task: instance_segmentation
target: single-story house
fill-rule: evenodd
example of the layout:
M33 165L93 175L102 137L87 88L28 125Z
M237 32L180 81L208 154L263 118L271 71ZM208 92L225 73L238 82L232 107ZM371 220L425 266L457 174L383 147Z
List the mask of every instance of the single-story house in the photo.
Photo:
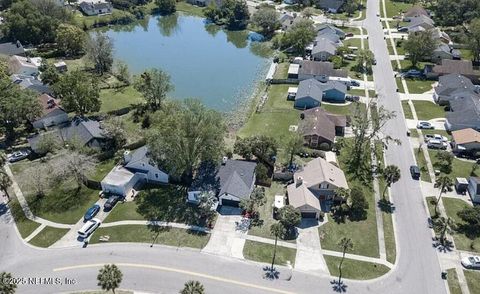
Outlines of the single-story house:
M433 39L442 43L452 45L452 41L449 35L441 30L440 28L436 27L431 30L431 31Z
M327 149L331 149L335 140L335 136L343 136L346 125L346 116L342 115L337 115L326 112L324 109L317 107L303 111L301 115L301 120L299 126L299 132L303 136L305 145L311 148L320 148L326 145Z
M441 61L441 64L431 65L425 65L424 70L424 75L429 79L437 79L441 76L453 73L460 74L470 79L473 84L480 84L480 80L479 79L480 75L480 71L473 69L472 61L468 60L453 60L445 59Z
M462 75L453 73L446 75L440 76L438 84L434 89L433 97L436 103L443 105L447 105L452 98L473 94L478 92L478 91L471 81L471 80Z
M317 7L330 13L336 13L340 12L341 9L345 2L345 0L316 0L315 2Z
M397 29L400 31L405 31L414 33L415 32L431 30L431 29L435 28L435 25L433 20L428 16L423 15L419 15L419 16L411 18L410 17L410 22L404 27Z
M468 182L468 186L467 190L473 203L480 203L480 178L476 177L469 177Z
M214 1L214 0L187 0L187 2L193 5L199 6L201 7L205 7L209 5L210 5L210 3ZM218 7L222 4L221 1L222 0L215 0L215 1L215 3L217 6Z
M422 7L417 5L413 5L408 11L404 13L403 17L404 21L411 21L411 19L421 16L431 17L430 16L430 15L427 10L426 10Z
M315 61L325 61L329 60L332 56L336 55L337 45L330 40L331 39L323 38L317 38L314 43L311 51L311 55Z
M104 14L111 14L113 10L113 7L111 3L107 1L103 0L85 0L81 2L80 2L79 6L82 12L88 16Z
M458 60L461 59L461 54L459 50L455 49L449 45L447 44L441 43L433 52L431 57L431 61L437 63L441 63L443 59L444 60L450 59L450 60L454 59Z
M316 26L317 36L326 35L337 35L340 39L344 39L346 36L345 32L337 27L331 24L325 23L323 23Z
M448 112L446 116L445 127L446 131L454 131L469 128L480 130L480 96L474 94L463 97L457 97L449 101L450 105L451 112Z
M345 98L347 90L346 85L340 82L334 81L329 81L322 83L315 79L309 79L300 82L295 98L294 107L300 109L308 109L319 106L321 105L321 101L345 102Z
M341 188L348 189L348 183L342 170L333 164L320 157L318 157L307 163L302 169L294 173L294 183L289 185L287 189L289 204L299 209L303 218L317 218L321 208L320 201L329 200L334 199L336 189Z
M0 43L0 55L11 56L15 55L24 57L25 55L25 51L20 41L16 41L18 42L10 42Z
M31 90L40 94L47 94L52 95L53 91L49 86L44 84L34 76L16 75L15 74L11 76L11 81L16 84L18 85L22 88Z
M168 174L158 168L156 164L153 163L149 155L148 148L144 146L132 151L125 151L123 161L123 163L114 167L105 177L101 182L102 191L106 193L123 196L131 194L132 190L140 184L150 183L157 184L167 184L169 179Z
M39 74L39 68L41 64L42 60L40 57L35 57L33 58L14 55L9 58L8 67L10 74L16 74L30 76L35 76Z
M62 73L67 71L68 70L67 65L64 61L60 61L53 64L53 65L57 71Z
M480 132L477 131L471 128L464 129L458 130L452 132L452 140L453 150L456 152L466 153L470 153L480 151Z
M292 73L291 76L294 77L296 76L299 81L301 81L313 78L319 81L323 82L327 82L330 77L338 77L347 78L348 75L346 70L342 69L334 69L333 63L329 62L323 62L304 60L297 64L292 64L289 66L295 66L295 69L292 69ZM293 73L296 69L297 74Z
M59 105L59 101L47 94L43 94L38 96L38 100L42 108L42 115L35 120L32 124L34 128L45 128L57 125L68 122L69 118L67 112L62 109Z
M220 205L231 206L237 207L242 199L249 199L255 184L255 175L256 163L248 161L227 159L223 162L219 169L217 174L219 182L219 188L218 197Z

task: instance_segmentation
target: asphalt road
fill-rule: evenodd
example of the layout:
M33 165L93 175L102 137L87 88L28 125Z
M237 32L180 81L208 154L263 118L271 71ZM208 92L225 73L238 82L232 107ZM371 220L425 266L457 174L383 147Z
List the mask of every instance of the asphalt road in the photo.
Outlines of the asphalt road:
M106 244L84 248L60 249L35 249L23 243L19 238L13 224L6 213L4 207L0 207L0 271L12 272L16 278L25 278L24 284L19 285L18 293L54 293L85 289L97 289L96 275L102 263L116 263L125 275L121 287L154 293L178 293L185 281L192 279L200 280L205 286L207 293L327 293L334 292L331 284L332 277L316 276L301 272L280 268L278 279L270 280L263 278L263 266L252 262L223 258L195 251L158 246L151 248L146 244ZM381 25L376 15L379 10L378 0L368 0L367 19L363 22L369 33L369 43L376 56L377 65L374 69L375 80L380 99L379 104L398 113L398 117L388 123L384 131L405 143L400 146L390 145L386 153L387 163L398 165L402 172L402 179L392 186L392 192L396 208L395 217L398 248L397 256L398 262L391 272L380 278L368 281L346 281L346 292L358 294L368 293L415 294L446 294L445 282L440 278L441 271L435 250L431 244L431 233L426 224L427 216L419 183L410 179L408 168L415 161L407 139L405 122L401 114L401 106L385 42ZM59 284L44 284L55 280L29 279L27 278L58 278Z

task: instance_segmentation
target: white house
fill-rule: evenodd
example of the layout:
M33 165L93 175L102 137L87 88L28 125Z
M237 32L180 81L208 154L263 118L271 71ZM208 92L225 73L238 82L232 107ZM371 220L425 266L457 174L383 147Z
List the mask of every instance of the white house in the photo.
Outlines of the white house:
M163 184L167 184L169 179L168 174L161 170L153 163L149 157L148 148L145 146L133 151L126 151L124 154L124 161L122 165L118 165L113 168L101 182L102 191L106 193L124 196L130 195L136 187L144 183Z
M103 0L88 0L86 1L82 1L79 5L79 6L83 13L84 13L89 16L96 15L104 14L108 14L112 13L113 9L112 5L110 2Z
M29 76L39 75L39 68L41 64L42 60L40 57L33 57L33 58L14 55L10 57L8 65L10 74L15 74Z
M38 128L40 129L61 124L69 121L68 115L59 105L59 101L47 94L43 94L38 96L38 100L42 106L42 115L37 118L32 124L34 128Z

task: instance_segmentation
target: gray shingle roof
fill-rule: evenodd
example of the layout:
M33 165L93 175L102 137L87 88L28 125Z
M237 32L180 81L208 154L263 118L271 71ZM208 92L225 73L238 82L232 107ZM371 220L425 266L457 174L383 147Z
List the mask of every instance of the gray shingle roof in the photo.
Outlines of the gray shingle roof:
M342 5L343 5L345 1L343 0L317 0L317 6L323 9L330 9L339 10Z
M446 116L448 122L452 125L462 126L462 128L466 128L470 127L476 129L480 127L480 96L473 94L463 97L458 97L454 99L450 100L450 105L452 112L448 112Z
M123 167L137 171L138 170L142 171L147 170L145 167L146 165L155 166L148 155L149 153L148 148L146 145L135 150L130 153L131 158L127 164Z
M335 55L336 53L336 48L337 48L334 43L330 40L325 38L319 38L315 40L315 44L313 47L312 51L312 55L315 54L323 52L326 52L332 55Z
M439 83L437 87L435 87L435 91L438 95L445 96L457 96L464 95L470 93L474 93L475 87L471 81L471 80L464 76L459 74L450 74L439 77Z
M347 87L343 83L335 81L328 81L324 83L318 81L318 80L312 78L300 82L298 88L297 93L294 100L297 100L306 97L311 97L318 101L322 101L323 93L328 90L335 89L344 93L348 92L347 91Z
M347 71L342 69L334 69L333 63L329 62L325 62L311 61L305 60L300 62L300 66L298 74L301 75L314 75L318 76L322 75L336 77L347 77Z
M17 43L10 42L4 43L0 43L0 54L11 56L16 55L23 56L25 55L25 51L23 47L19 41L15 42Z
M233 195L241 199L248 199L250 196L251 188L254 183L255 179L255 173L256 163L247 161L237 160L227 160L226 164L221 166L218 172L218 176L220 184L220 190L219 195L226 194Z

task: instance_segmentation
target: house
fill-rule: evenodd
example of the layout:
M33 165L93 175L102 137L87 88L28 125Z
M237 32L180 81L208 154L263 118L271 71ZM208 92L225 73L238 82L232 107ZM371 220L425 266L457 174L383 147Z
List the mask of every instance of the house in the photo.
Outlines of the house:
M330 40L331 39L321 38L317 38L314 43L313 47L311 51L311 55L315 61L326 61L330 59L331 57L336 55L337 45Z
M281 28L284 31L288 30L289 28L299 20L303 18L299 17L298 18L296 13L289 14L291 13L285 13L280 16L279 21Z
M461 54L459 50L455 49L449 45L448 44L440 43L438 47L434 50L431 57L431 61L436 63L440 63L443 61L441 60L446 60L450 59L450 60L454 59L458 60L461 59Z
M25 52L24 48L20 42L21 41L16 41L18 42L12 42L0 43L0 56L3 55L8 56L12 56L14 55L23 57L25 56Z
M82 12L88 16L106 14L111 14L113 10L112 4L110 2L103 0L86 0L81 2L80 2L79 6Z
M39 68L41 64L42 60L40 57L33 58L14 55L9 58L8 67L10 74L16 74L28 76L35 76L39 74Z
M60 61L53 64L53 65L56 70L61 73L66 72L68 68L67 69L67 65L64 61Z
M434 92L433 97L436 103L443 105L447 105L451 99L458 97L467 95L479 92L478 91L471 81L471 80L462 75L453 73L439 77L438 85L434 88Z
M468 185L467 190L473 203L479 203L480 201L480 178L476 177L469 177L468 181Z
M449 101L450 105L451 111L446 114L445 128L448 131L454 131L469 128L480 130L480 96L474 94L463 97L457 97Z
M346 125L346 116L342 115L337 115L326 112L324 109L317 107L303 111L301 115L301 120L299 126L299 133L303 136L305 145L315 149L319 148L327 150L331 149L335 140L335 136L343 136Z
M471 154L480 151L480 132L477 131L471 128L464 129L458 130L452 132L452 146L454 151L460 153L469 153Z
M298 65L294 64L289 65L296 67L292 70L290 75L290 67L289 70L289 77L296 78L301 81L313 78L318 80L322 82L327 82L330 77L341 77L345 78L348 76L346 70L342 69L334 69L333 63L329 62L320 62L316 61L302 60Z
M299 209L303 218L317 218L321 208L320 201L330 201L334 199L335 191L339 188L343 188L348 189L348 184L342 170L333 164L320 157L318 157L307 163L302 170L295 172L294 177L294 182L287 187L287 194L289 204Z
M30 146L33 151L38 154L43 154L41 147L42 140L48 136L52 138L60 144L64 145L74 141L77 144L91 148L101 148L105 141L105 137L98 121L78 118L58 128L48 132L43 132L27 139Z
M323 23L316 26L317 36L317 37L323 35L337 35L340 39L344 39L346 36L345 32L337 27L331 24L325 23Z
M168 174L158 168L156 164L151 159L149 154L148 147L144 146L132 151L125 151L122 164L114 167L105 177L101 182L102 191L109 194L124 196L130 195L134 189L141 185L146 183L155 184L167 184L169 179Z
M301 109L308 109L319 106L323 100L327 101L340 102L345 102L345 98L347 90L347 87L343 83L335 81L329 81L322 83L315 79L309 79L300 82L295 98L294 107Z
M334 13L339 13L341 9L345 2L345 0L316 0L316 6L321 9L327 11L325 12Z
M410 19L409 24L404 27L399 28L398 30L401 31L413 32L426 31L436 28L433 20L428 16L422 15L418 16Z
M254 188L256 163L254 162L228 159L223 162L218 171L217 175L219 182L219 188L218 197L220 205L232 206L237 207L242 199L249 199Z
M404 13L403 17L404 21L410 21L415 18L418 17L423 16L430 17L430 14L422 7L417 5L413 5L408 11Z
M47 94L52 95L53 91L49 86L44 84L39 80L35 77L31 76L19 75L12 75L11 77L11 81L19 86L24 89L28 89L31 90L40 94Z
M187 0L187 2L193 5L199 6L201 7L205 7L209 5L210 5L211 2L213 2L213 0ZM221 1L222 0L215 0L215 3L218 8L222 3L221 2Z
M432 29L431 28L432 38L435 40L439 42L451 45L453 44L451 39L449 35L441 30L440 28L436 27Z
M480 75L480 71L473 69L472 61L468 60L453 60L445 59L441 61L441 64L433 65L425 65L424 70L424 75L429 79L437 79L441 76L446 75L453 73L460 74L468 78L475 84L480 84L480 80L479 79Z
M68 115L59 105L59 101L47 94L43 94L38 96L38 100L42 108L42 115L35 120L32 124L34 128L46 128L52 126L57 125L68 122Z

